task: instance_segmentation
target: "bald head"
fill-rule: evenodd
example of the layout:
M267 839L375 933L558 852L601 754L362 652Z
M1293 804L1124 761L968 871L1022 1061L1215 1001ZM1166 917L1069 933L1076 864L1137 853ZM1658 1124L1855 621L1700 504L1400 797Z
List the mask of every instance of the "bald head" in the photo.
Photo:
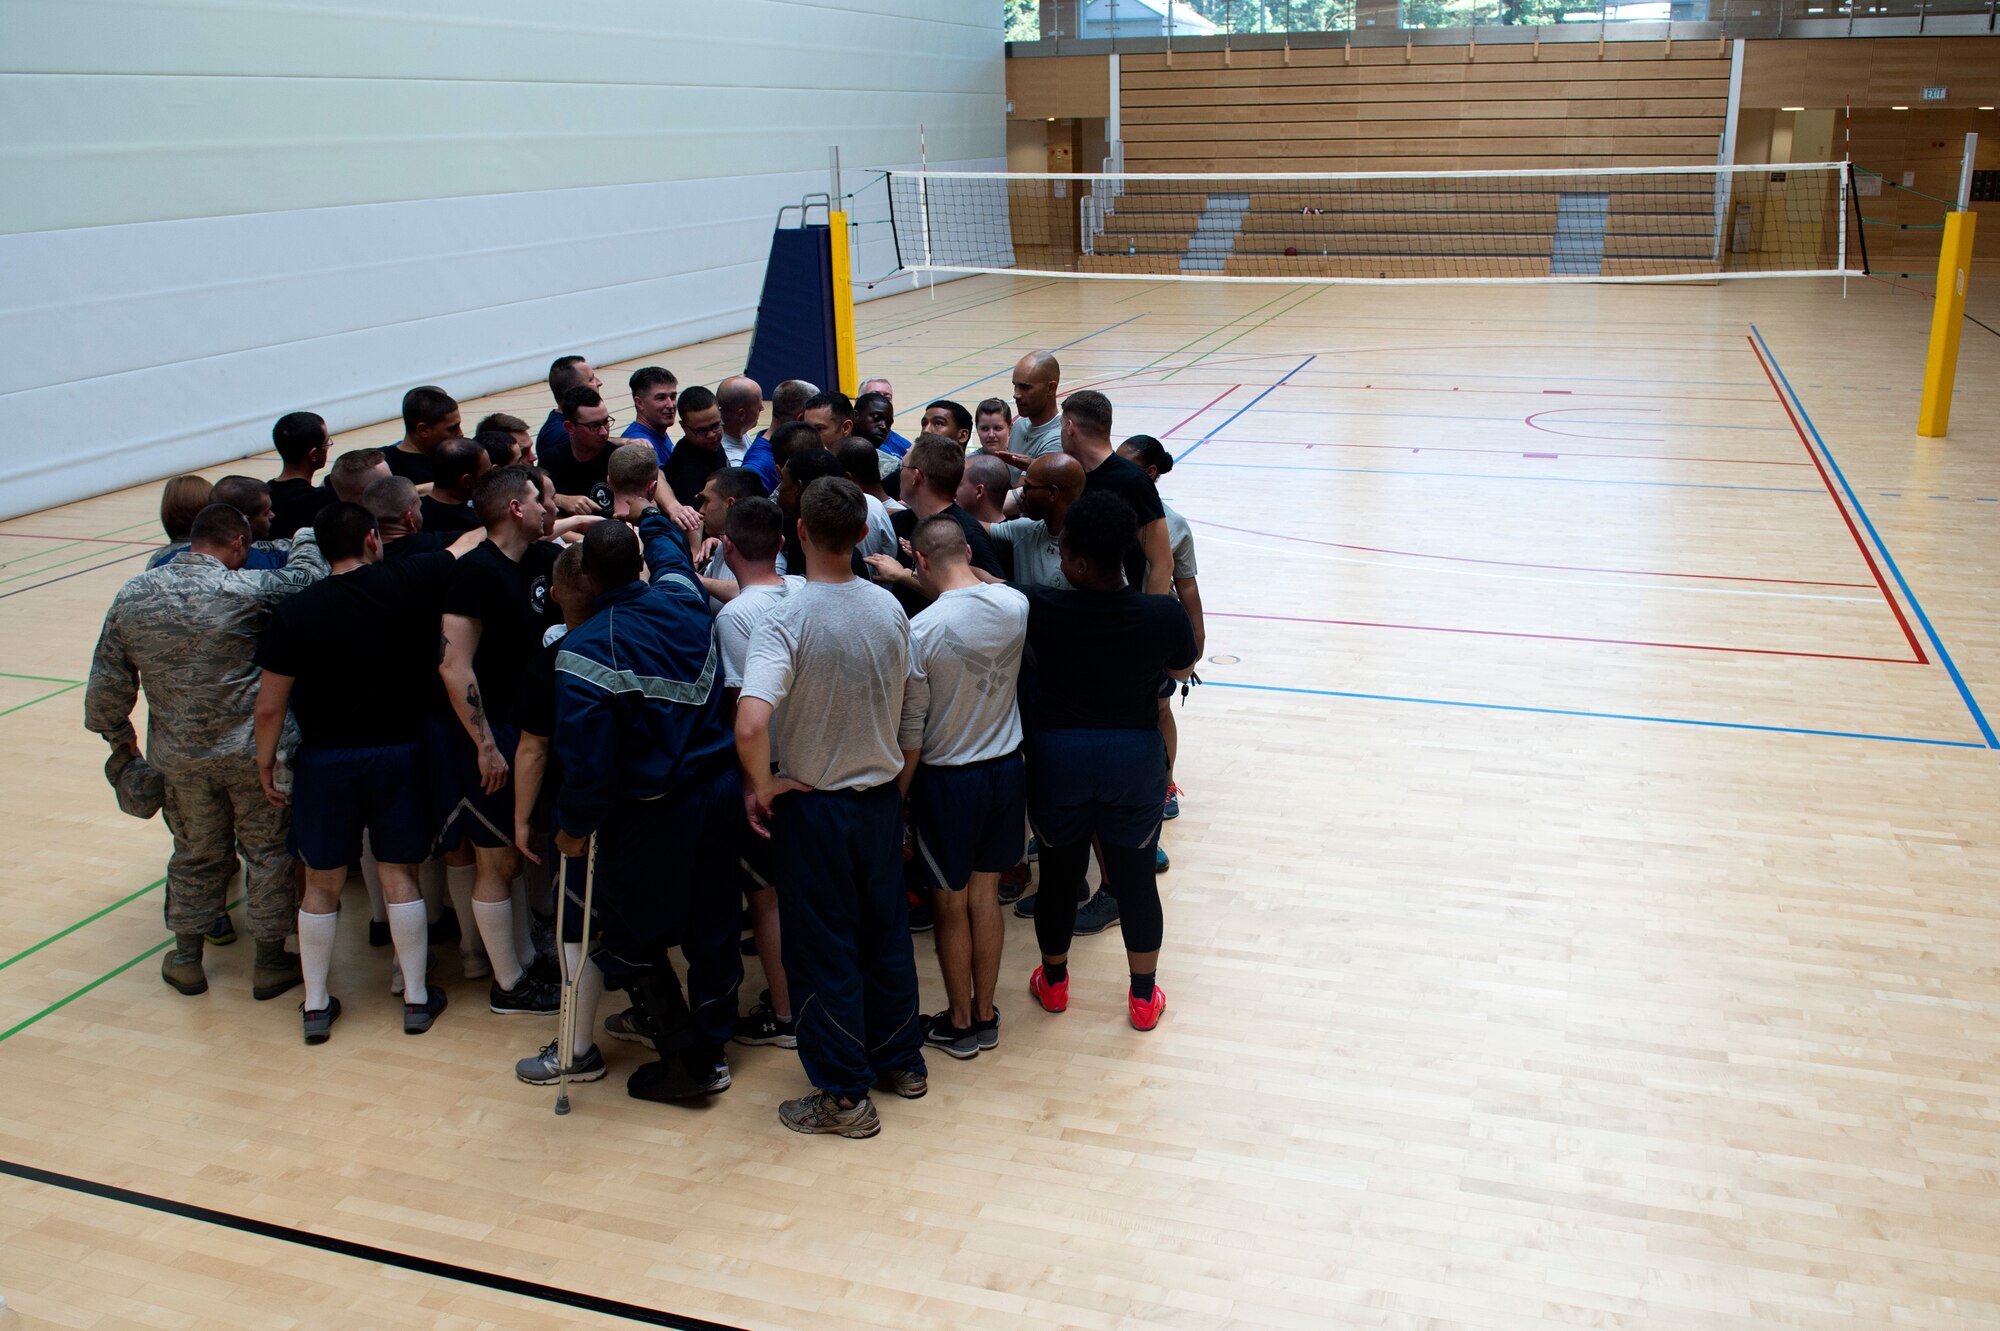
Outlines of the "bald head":
M762 415L764 405L761 387L756 381L746 376L735 376L722 381L716 391L716 400L721 412L724 433L732 438L744 438Z
M1020 509L1024 516L1041 520L1055 530L1060 528L1063 517L1084 492L1087 476L1081 464L1067 453L1052 453L1037 457L1024 474L1020 498Z
M1055 414L1060 372L1060 367L1052 351L1033 351L1022 357L1013 370L1013 394L1018 414L1034 425L1044 424Z
M1011 482L1011 468L997 458L984 453L975 453L966 457L962 476L956 497L959 505L984 524L1004 520L1004 501Z

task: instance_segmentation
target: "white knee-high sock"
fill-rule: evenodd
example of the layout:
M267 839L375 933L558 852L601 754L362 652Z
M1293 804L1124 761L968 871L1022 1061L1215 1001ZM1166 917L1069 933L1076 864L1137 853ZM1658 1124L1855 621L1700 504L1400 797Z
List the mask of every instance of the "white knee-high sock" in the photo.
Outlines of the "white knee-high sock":
M442 860L433 859L422 862L418 867L418 880L423 899L427 907L428 922L435 924L442 917L444 905L449 899L446 883L445 867Z
M537 955L532 936L528 889L522 877L518 875L510 883L510 905L513 915L516 948L518 956L524 959L532 959Z
M316 915L302 910L298 914L298 932L301 962L305 988L304 1007L310 1012L328 1007L328 982L337 929L338 911Z
M386 920L385 901L377 862L367 843L364 835L364 843L360 863L361 871L369 902L371 923Z
M575 1023L574 1032L574 1055L579 1057L594 1047L597 1015L604 989L604 977L596 963L583 955L583 945L579 943L563 943L563 949L570 974L578 975L574 1003Z
M396 956L404 978L404 1002L420 1005L427 1002L426 974L429 958L426 910L423 901L388 904L387 911Z
M483 933L477 922L473 900L473 895L476 882L476 865L447 865L443 867L447 890L461 929L461 950L470 949L475 937Z
M472 908L493 974L493 978L502 990L512 990L518 985L524 973L515 944L513 910L510 901L492 901L474 900Z

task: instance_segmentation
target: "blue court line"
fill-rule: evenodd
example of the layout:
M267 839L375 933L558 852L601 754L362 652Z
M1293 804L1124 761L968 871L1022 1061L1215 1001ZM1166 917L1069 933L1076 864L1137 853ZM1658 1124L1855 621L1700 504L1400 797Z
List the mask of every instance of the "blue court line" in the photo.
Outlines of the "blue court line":
M1912 589L1794 389L1754 323L1751 328L1756 343L1785 388L1818 449L1839 483L1854 513L1858 516L1910 608L1916 616L1937 655L1978 727L1988 749L2000 749L2000 739L1980 708L1963 677Z
M1266 396L1317 359L1316 355L1311 355L1261 392L1248 403L1176 457L1176 461L1186 458L1244 414L1256 406Z
M1130 317L1052 349L1054 351L1061 351L1147 316L1145 311ZM952 398L968 389L997 378L1011 374L1011 366L1004 370L986 375L950 390L940 396L947 398Z
M1400 476L1468 478L1481 480L1665 488L1687 488L1707 490L1738 490L1776 493L1821 494L1823 489L1672 482L1611 480L1600 479L1450 472L1415 469L1375 469L1204 462L1188 464L1207 468L1332 473L1369 474Z
M1861 732L1853 732L1684 718L1494 703L1205 680L1203 686L1277 693L1519 713L1642 722L1708 728L1866 740L1939 747L1983 749L1989 746L1972 742Z

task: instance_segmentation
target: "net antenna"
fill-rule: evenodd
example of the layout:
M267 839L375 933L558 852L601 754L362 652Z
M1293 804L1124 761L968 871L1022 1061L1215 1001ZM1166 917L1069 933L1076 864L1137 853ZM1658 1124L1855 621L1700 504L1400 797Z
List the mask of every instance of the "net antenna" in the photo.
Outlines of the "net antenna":
M1264 283L1663 283L1766 277L1861 276L1846 236L1850 220L1845 163L1815 163L1517 171L1249 174L888 172L891 219L906 272Z

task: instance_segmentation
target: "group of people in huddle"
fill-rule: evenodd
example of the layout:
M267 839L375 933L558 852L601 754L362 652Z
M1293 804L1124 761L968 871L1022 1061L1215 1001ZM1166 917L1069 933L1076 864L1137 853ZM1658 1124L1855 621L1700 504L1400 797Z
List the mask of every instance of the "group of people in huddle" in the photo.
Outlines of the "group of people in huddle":
M453 397L427 385L404 395L402 439L331 458L325 421L300 411L275 423L276 479L174 477L161 500L169 545L113 599L89 671L85 723L112 747L105 771L128 814L164 813L172 839L162 980L187 996L207 990L203 948L235 940L227 893L240 860L258 1000L299 988L304 1041L324 1043L342 1013L332 976L341 893L357 867L369 889L371 945L393 948L404 1032L426 1033L448 1005L434 946L452 944L494 1013L554 1015L568 994L577 1034L520 1059L515 1074L532 1085L605 1077L597 1011L606 988L630 997L600 1030L653 1050L626 1082L635 1098L689 1102L728 1089L728 1044L795 1047L812 1091L780 1106L787 1128L861 1138L880 1131L875 1089L914 1099L927 1091L926 1048L966 1060L998 1047L1004 903L1033 920L1040 955L1027 989L1047 1013L1068 1008L1072 938L1119 924L1125 938L1129 1024L1150 1032L1163 1018L1160 826L1178 813L1172 709L1202 654L1203 626L1191 535L1155 487L1173 458L1149 435L1113 443L1111 402L1094 390L1060 395L1056 358L1037 351L1014 366L1013 401L927 403L915 439L897 434L891 385L872 379L854 399L798 381L687 387L656 365L629 376L634 419L620 431L589 361L565 355L549 369L554 408L538 430L508 414L486 416L468 438ZM933 925L946 1006L922 1014L912 932ZM746 1014L739 995L747 950L759 956L766 988ZM130 718L142 690L149 710L143 749Z

